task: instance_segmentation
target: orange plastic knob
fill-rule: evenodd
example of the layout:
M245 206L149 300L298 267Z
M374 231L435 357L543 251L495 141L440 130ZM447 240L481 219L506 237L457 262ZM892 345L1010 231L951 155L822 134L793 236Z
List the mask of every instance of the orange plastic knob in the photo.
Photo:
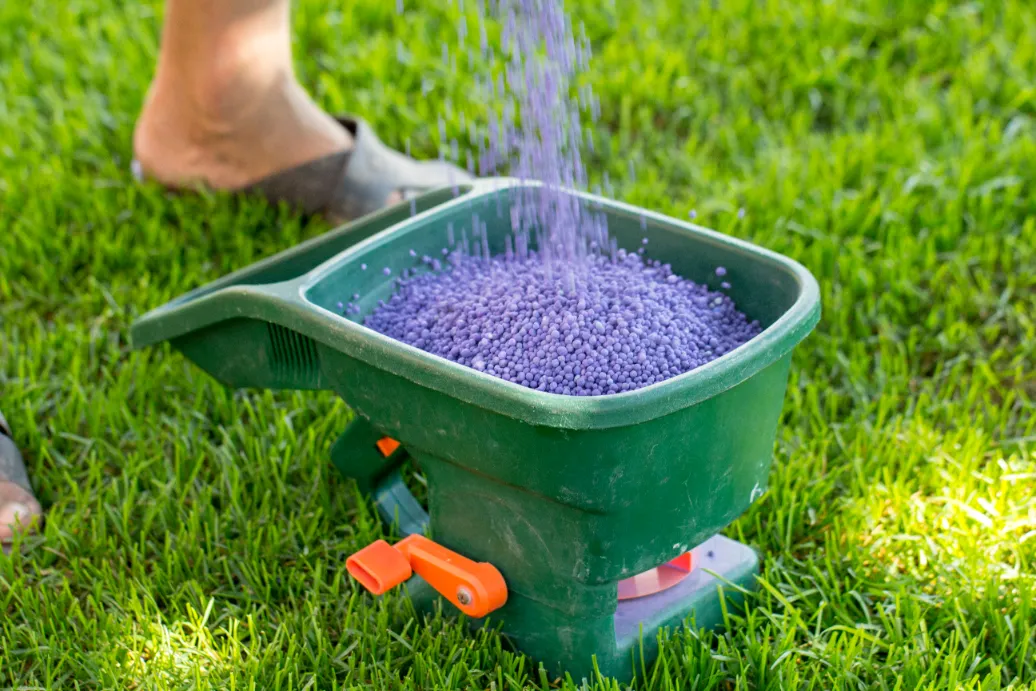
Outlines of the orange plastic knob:
M411 578L413 570L406 556L383 540L378 540L347 558L346 565L348 572L368 590L376 595L380 595Z
M386 458L392 455L400 446L399 442L389 437L383 437L376 442L376 445L380 453Z

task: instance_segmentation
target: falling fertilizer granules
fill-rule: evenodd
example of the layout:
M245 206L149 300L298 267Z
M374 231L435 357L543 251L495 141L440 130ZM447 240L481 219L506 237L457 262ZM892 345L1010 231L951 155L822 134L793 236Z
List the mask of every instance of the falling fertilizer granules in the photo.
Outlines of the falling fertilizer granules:
M402 342L506 380L541 391L580 396L614 394L634 390L688 372L740 346L760 332L760 323L746 319L728 296L674 275L670 266L647 258L648 238L633 252L625 252L609 234L606 218L569 191L587 187L587 169L580 152L584 142L592 150L592 128L584 131L581 114L587 112L595 122L601 105L589 87L579 87L579 100L572 98L576 74L590 63L590 45L583 31L577 37L560 0L479 0L480 50L490 69L479 77L488 101L501 106L491 112L488 131L478 145L478 174L485 175L508 169L511 177L540 184L515 186L510 198L506 254L490 258L486 228L473 218L473 233L483 241L472 254L467 235L458 243L449 224L443 262L423 256L421 263L432 270L412 277L405 270L396 280L397 292L364 320L366 326ZM492 14L502 22L503 55L498 58L486 40L485 24ZM360 314L355 301L342 312ZM460 34L462 46L468 31L462 23ZM454 72L447 46L443 56ZM445 120L440 120L440 137L445 137Z
M550 276L548 266L532 254L526 260L499 257L488 261L464 257L444 272L429 272L401 281L395 294L365 319L365 325L381 333L431 353L529 388L566 395L608 395L638 389L699 367L745 343L760 332L759 322L748 320L727 296L675 275L669 265L643 259L640 255L619 250L614 260L596 255L581 261L573 291L568 280Z

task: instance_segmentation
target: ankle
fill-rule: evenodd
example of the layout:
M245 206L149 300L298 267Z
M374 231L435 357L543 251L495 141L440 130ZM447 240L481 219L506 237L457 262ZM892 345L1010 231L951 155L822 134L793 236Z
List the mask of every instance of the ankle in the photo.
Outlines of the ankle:
M264 103L269 101L271 92L288 88L295 82L290 64L276 56L276 52L263 52L269 41L260 36L246 40L228 40L206 52L204 61L194 56L184 58L161 56L144 110L152 106L160 106L177 119L181 134L200 145L210 145L217 139L238 132Z
M168 186L182 186L199 182L220 189L237 189L266 175L349 147L352 141L346 130L319 109L296 81L287 56L280 54L273 40L256 33L245 40L225 40L214 50L207 51L206 60L162 58L134 134L134 151L144 173Z

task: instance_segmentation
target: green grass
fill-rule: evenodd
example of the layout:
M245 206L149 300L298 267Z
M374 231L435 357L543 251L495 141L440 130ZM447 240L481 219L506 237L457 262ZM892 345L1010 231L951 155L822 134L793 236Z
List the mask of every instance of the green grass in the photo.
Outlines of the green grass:
M670 632L643 689L989 689L1036 681L1036 323L1036 11L1027 0L692 1L575 1L569 5L595 42L592 81L604 110L592 175L619 198L681 217L696 208L700 222L797 258L821 281L825 311L821 325L797 352L768 493L726 531L762 551L762 588L725 634ZM177 196L134 183L128 171L132 127L153 67L162 8L159 2L11 0L0 4L0 398L49 513L45 529L0 563L0 688L429 689L545 688L535 663L514 654L492 633L469 633L454 620L415 621L398 595L374 602L349 581L342 566L347 555L381 533L368 504L327 464L328 447L350 413L328 395L226 391L167 348L130 352L127 326L141 313L215 277L327 229L284 212L223 196ZM446 74L439 62L441 41L455 42L456 7L444 2L398 15L385 0L297 5L297 56L301 78L328 110L361 112L393 143L430 156L443 144L434 123L446 112L447 138L462 137L460 114L484 124L486 107L473 99L471 73ZM588 680L587 688L614 688L607 680Z

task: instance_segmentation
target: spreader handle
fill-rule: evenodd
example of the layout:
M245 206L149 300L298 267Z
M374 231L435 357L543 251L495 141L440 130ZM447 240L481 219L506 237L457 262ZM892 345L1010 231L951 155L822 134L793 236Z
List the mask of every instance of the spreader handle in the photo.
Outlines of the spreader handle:
M427 531L429 516L413 496L403 480L399 469L408 456L397 441L379 432L364 418L356 416L332 447L331 452L332 461L342 474L355 480L361 493L373 496L379 515L386 524L397 525L399 532L404 535L423 534Z

